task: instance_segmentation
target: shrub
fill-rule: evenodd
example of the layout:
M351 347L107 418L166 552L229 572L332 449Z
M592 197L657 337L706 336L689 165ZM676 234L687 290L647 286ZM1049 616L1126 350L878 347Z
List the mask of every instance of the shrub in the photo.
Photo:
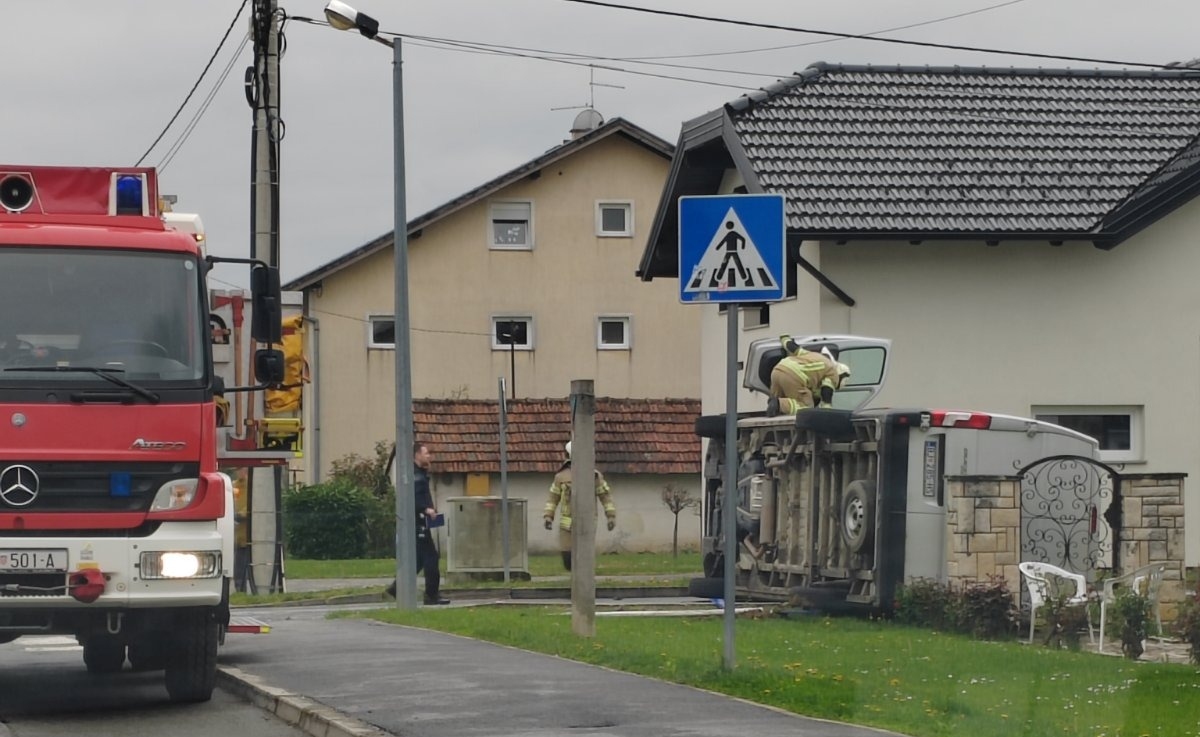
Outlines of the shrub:
M283 497L285 540L290 556L307 559L348 559L365 557L368 549L369 515L374 499L370 493L342 479L336 479L325 483L291 489Z
M959 616L960 630L983 639L1003 639L1012 637L1016 630L1017 615L1014 598L1004 579L1000 577L991 576L985 581L976 581L965 586L960 593L961 602L957 609Z
M896 621L905 624L922 626L944 630L955 630L958 618L956 596L950 585L926 578L918 578L901 585L897 591L893 609L893 615Z
M1195 590L1180 603L1174 626L1175 633L1190 646L1190 658L1192 663L1200 666L1200 583Z
M396 527L395 493L390 484L383 496L370 495L367 505L367 536L365 558L392 558L396 552L395 531Z
M1151 604L1150 599L1129 587L1117 592L1113 608L1114 621L1119 624L1120 637L1122 645L1122 652L1126 658L1133 660L1139 659L1144 650L1143 642L1146 638L1148 622L1151 614Z
M1059 648L1063 647L1072 651L1082 650L1082 633L1088 626L1089 609L1087 604L1069 603L1070 595L1063 593L1059 593L1046 601L1043 610L1045 614L1047 629L1045 644Z
M393 487L389 467L394 459L393 450L395 444L384 441L376 441L374 458L368 459L353 453L334 460L331 464L330 479L349 481L351 485L368 490L377 498L383 499Z

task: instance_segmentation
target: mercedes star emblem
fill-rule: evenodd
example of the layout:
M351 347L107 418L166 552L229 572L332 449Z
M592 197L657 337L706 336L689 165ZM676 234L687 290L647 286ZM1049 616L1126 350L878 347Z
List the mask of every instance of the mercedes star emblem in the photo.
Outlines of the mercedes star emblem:
M25 465L10 465L0 473L0 498L10 506L19 507L27 506L34 501L38 494L40 481L38 476L33 469Z

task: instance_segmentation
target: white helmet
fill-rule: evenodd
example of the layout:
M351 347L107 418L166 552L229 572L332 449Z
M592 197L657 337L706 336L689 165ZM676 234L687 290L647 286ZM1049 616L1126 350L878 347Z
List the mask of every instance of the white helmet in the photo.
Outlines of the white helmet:
M565 445L565 451L568 458L572 457L571 456L572 450L572 442L568 441Z

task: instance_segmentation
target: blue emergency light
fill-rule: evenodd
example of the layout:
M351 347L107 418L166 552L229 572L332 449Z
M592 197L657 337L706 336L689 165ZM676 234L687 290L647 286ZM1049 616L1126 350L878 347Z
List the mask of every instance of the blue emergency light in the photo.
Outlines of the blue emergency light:
M118 175L116 179L115 188L116 199L115 214L120 215L143 215L143 197L144 179L138 175Z
M132 481L131 473L127 472L114 472L110 474L110 497L128 497L131 495Z

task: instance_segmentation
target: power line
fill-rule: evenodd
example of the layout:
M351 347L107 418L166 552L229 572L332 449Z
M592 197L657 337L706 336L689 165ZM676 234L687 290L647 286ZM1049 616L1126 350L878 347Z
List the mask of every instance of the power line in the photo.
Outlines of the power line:
M684 59L717 56L727 56L792 49L837 42L846 39L832 38L800 43L740 50L677 55L671 55L632 57L628 60ZM864 36L876 36L880 34L937 24L943 22L986 12L1004 7L1021 3L1026 0L1006 0L1008 1L933 19L867 32Z
M241 5L221 39L218 45L194 84L179 107L163 129L148 148L137 161L135 166L140 166L152 150L162 139L178 117L202 81L226 42L231 31L247 5L248 0L243 0Z
M559 0L566 2L648 14L756 28L827 36L835 38L861 40L902 45L982 53L1000 54L1044 59L1159 69L1166 65L1095 58L1018 51L985 47L980 47L879 37L863 34L855 34L787 26L776 24L741 20L649 8L636 7L598 0Z
M237 50L230 59L220 76L184 130L160 160L156 167L161 172L165 170L190 136L194 129L209 107L230 73L233 67L250 39L250 35L248 31Z
M562 52L469 41L400 34L389 34L409 39L412 45L439 50L507 56L599 68L618 73L639 74L672 80L714 85L755 92L760 89L691 78L644 73L609 65L586 64L556 57L568 52ZM1029 125L1052 124L1054 120L1004 115L999 113L979 112L964 108L925 109L926 114L951 115L1011 125ZM1073 123L1077 127L1100 131L1122 133L1135 133L1145 138L1177 140L1180 136L1176 134L1144 131L1140 128L1087 123ZM930 86L928 91L941 93L944 100L960 99L995 100L1000 96L990 91L975 92L961 89ZM879 99L851 94L840 97L844 101L857 103L864 107L899 112L911 112L911 108L879 101ZM1143 104L1169 112L1188 114L1195 113L1194 108L1176 102L1144 99ZM793 73L780 75L707 69L714 72L750 74L774 79L795 77ZM607 60L616 58L579 54L569 54L580 59ZM704 69L683 65L670 65L690 69ZM410 39L420 39L428 43L421 43ZM524 53L516 53L507 49L516 49Z
M754 90L758 87L730 84L707 80L635 70L562 58L557 55L551 56L502 50L468 42L458 42L447 39L423 43L411 40L425 38L381 31L379 35L387 35L409 39L412 45L437 49L473 53L498 55L530 59L577 66L596 68L621 73L654 78L742 90ZM757 76L776 78L787 75L758 74ZM587 57L581 55L581 58L594 58L600 60L608 60L604 57ZM732 73L749 74L745 72L728 72Z
M436 329L429 328L411 327L411 331L435 334L476 336L483 337L490 337L492 333L460 330ZM370 320L328 310L320 309L314 309L313 313L320 316L337 317L363 324L369 324ZM380 316L385 318L390 319L392 315L380 313Z

